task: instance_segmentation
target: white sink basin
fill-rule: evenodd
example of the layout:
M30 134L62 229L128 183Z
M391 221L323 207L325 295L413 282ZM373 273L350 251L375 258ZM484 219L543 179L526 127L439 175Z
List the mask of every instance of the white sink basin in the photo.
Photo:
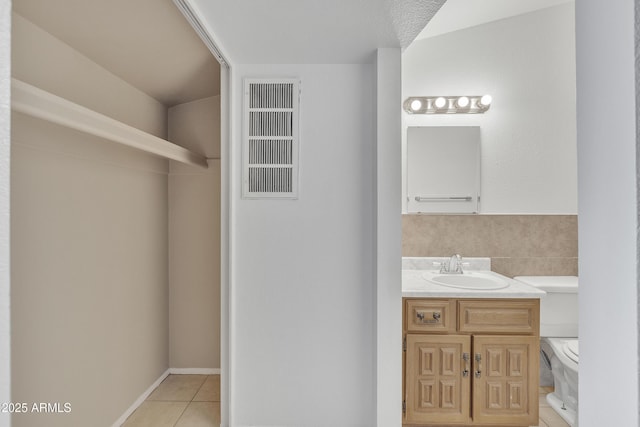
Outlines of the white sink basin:
M500 277L487 272L478 272L474 271L461 274L441 274L437 272L428 271L423 273L423 278L431 282L436 284L454 288L481 290L493 290L502 289L508 287L509 283Z

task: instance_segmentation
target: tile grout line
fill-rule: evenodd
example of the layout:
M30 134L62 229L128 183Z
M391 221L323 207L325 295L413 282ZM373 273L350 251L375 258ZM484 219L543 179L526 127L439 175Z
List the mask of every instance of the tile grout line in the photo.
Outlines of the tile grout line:
M180 415L177 419L175 423L174 422L173 427L176 427L180 421L181 417L183 416L186 411L188 406L189 406L189 403L187 403L187 404L184 408Z
M173 427L176 427L179 423L182 417L187 410L187 409L193 401L193 400L197 395L206 382L208 375L206 375L203 382L202 383L193 395L190 400L186 402L187 404L174 424Z
M200 391L206 382L209 376L210 375L206 375L203 382L202 383L196 392L191 399L190 403L191 402L193 402L193 401Z

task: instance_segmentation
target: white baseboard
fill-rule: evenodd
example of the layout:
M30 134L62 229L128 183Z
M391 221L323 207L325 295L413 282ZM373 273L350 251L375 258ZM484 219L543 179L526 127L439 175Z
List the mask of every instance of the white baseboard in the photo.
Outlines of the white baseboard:
M111 427L120 427L127 419L147 398L160 384L170 373L171 369L167 369L147 390L140 395L140 396L125 412Z
M169 374L189 374L210 375L218 375L222 372L220 368L169 368Z

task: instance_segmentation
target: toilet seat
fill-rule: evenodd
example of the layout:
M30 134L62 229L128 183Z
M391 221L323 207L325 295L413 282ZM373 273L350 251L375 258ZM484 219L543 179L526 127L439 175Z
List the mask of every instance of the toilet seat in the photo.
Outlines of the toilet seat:
M578 340L567 340L563 347L563 353L569 358L576 363L579 363L579 344Z
M542 341L548 343L550 352L548 355L555 354L558 359L564 364L566 368L572 370L577 374L579 366L579 349L578 345L579 339L575 337L558 338L552 337L554 338L543 337ZM569 349L573 347L573 351ZM569 345L570 341L573 344Z

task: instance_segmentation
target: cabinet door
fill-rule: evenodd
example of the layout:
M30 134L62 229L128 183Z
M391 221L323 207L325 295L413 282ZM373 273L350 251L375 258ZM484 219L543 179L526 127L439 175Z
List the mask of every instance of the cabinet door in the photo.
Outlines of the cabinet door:
M538 425L538 394L539 338L535 336L473 336L474 383L473 388L473 418L475 423L496 425L523 426Z
M465 355L470 356L470 337L453 335L446 336L413 334L408 334L407 338L405 395L406 405L406 413L405 424L433 424L445 422L464 423L470 422L470 375L468 371L470 367L470 363Z

